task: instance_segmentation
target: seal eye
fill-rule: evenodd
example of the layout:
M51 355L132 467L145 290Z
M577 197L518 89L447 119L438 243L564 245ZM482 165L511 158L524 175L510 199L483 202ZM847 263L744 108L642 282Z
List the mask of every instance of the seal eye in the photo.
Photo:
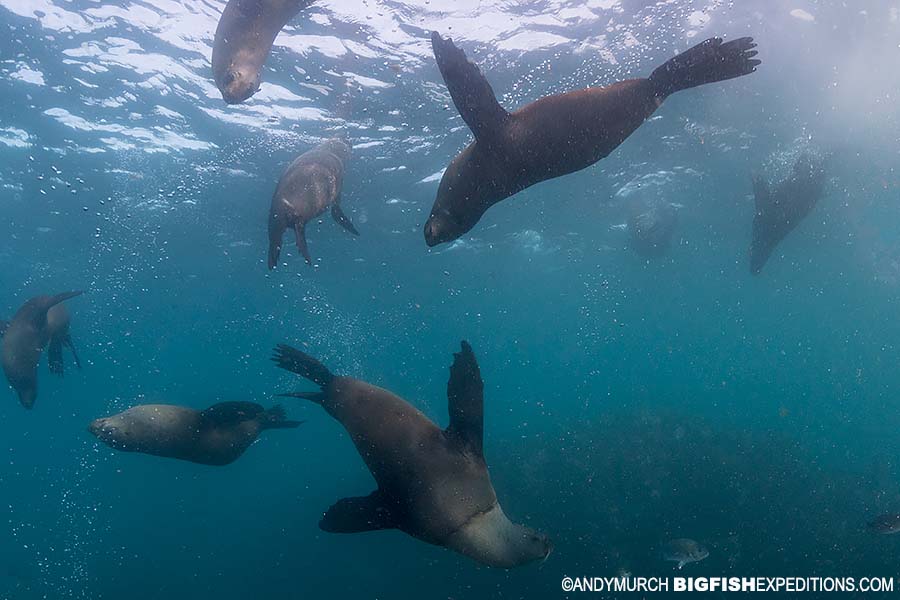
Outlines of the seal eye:
M237 73L234 71L229 71L226 76L225 81L225 85L228 86L232 85L237 79Z

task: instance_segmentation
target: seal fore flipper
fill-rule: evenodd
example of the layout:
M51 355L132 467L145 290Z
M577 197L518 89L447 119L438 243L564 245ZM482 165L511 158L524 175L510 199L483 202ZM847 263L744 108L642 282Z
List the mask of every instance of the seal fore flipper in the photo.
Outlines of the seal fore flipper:
M396 528L395 516L384 496L379 489L367 496L343 498L330 507L323 517L319 524L321 530L333 533L353 533Z
M459 113L477 139L489 138L502 128L509 114L498 102L488 81L476 66L468 60L464 52L454 45L451 39L444 39L436 32L432 32L431 40L434 53L438 66L453 101Z
M483 450L483 383L475 356L470 345L465 341L461 341L461 352L454 354L454 361L450 368L450 376L447 388L450 423L446 431L447 436L460 442L470 450L480 456Z
M281 368L297 374L315 383L324 388L330 384L334 376L325 365L311 356L293 347L283 344L278 344L271 359ZM303 394L297 397L308 397Z
M64 362L62 349L63 343L59 337L52 337L48 346L48 364L50 372L57 375L62 376L64 375Z
M663 98L675 92L705 84L739 77L754 72L761 61L754 58L758 53L753 49L756 45L751 37L744 37L723 43L722 38L715 37L708 39L677 55L655 69L648 79L655 84L658 97Z
M359 236L359 232L345 214L337 203L332 205L331 212L332 216L336 222L352 234L358 236Z
M81 367L81 363L75 348L71 335L67 334L62 341L63 345L64 345L71 351L76 366L80 371Z

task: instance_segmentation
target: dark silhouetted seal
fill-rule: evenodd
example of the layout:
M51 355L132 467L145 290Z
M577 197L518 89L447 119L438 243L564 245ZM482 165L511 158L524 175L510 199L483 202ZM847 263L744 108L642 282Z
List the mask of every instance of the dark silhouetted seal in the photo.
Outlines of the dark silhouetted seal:
M226 103L233 104L241 103L258 91L261 79L260 73L278 33L299 11L311 4L313 0L229 0L223 12L216 29L212 54L212 66L215 81Z
M309 265L311 261L305 237L305 225L330 207L332 216L341 226L354 235L360 235L339 205L344 173L344 164L350 154L350 145L342 139L332 138L298 157L290 164L281 177L272 199L268 223L269 241L268 268L276 267L280 253L284 234L289 228L295 232L297 247Z
M826 178L823 162L804 152L796 161L791 175L772 190L767 182L760 175L754 176L753 183L756 213L752 225L752 239L750 249L750 270L753 275L759 274L776 246L806 217L824 193Z
M70 332L70 315L65 303L60 303L50 308L47 314L47 327L49 334L48 357L48 364L51 372L61 376L64 374L63 346L67 347L71 352L76 365L80 370L81 366Z
M52 296L41 296L30 299L17 312L9 323L2 339L2 364L3 370L10 384L17 392L21 403L27 410L33 407L37 393L37 369L41 353L51 339L51 332L48 321L48 312L55 306L67 299L80 295L82 291L71 291Z
M222 402L201 411L176 405L139 405L112 416L93 420L88 430L101 441L115 449L183 460L202 464L219 466L229 464L241 456L263 430L277 428L297 428L303 421L289 421L280 405L267 410L253 402Z
M448 384L449 426L443 431L421 412L395 394L360 380L333 375L323 364L299 350L283 345L277 346L273 360L281 367L321 385L321 392L284 394L316 401L346 429L379 487L368 496L342 499L328 509L319 527L328 532L350 533L395 528L423 541L452 549L486 565L509 568L547 557L552 549L546 537L508 519L501 508L491 483L483 453L483 386L478 365L470 346L462 341L462 351L455 355Z
M429 247L453 240L472 229L489 207L534 184L583 169L608 155L645 121L670 93L708 83L729 79L752 73L758 63L752 39L747 37L725 43L719 38L711 38L672 58L653 71L649 78L622 81L603 88L591 88L542 98L510 114L501 107L485 77L450 40L433 33L432 44L438 66L458 111L475 136L475 140L454 158L443 174L432 210L424 229L425 239Z

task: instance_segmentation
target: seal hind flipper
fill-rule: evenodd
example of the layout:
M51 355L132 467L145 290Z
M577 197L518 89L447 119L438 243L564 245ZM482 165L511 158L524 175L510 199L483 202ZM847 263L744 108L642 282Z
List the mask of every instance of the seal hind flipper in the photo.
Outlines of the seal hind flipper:
M313 264L309 253L305 236L305 224L298 222L295 226L296 243L299 251L304 258L307 264Z
M61 338L55 337L50 340L48 347L48 364L50 372L57 375L62 376L64 375L64 362L62 348L63 344Z
M675 92L705 84L739 77L754 72L761 61L753 58L757 53L754 49L756 45L751 37L744 37L724 43L722 38L714 37L700 43L670 59L653 71L649 78L655 85L657 96L663 98Z
M454 361L450 368L450 376L447 388L450 423L446 431L447 436L458 441L478 455L482 455L483 445L483 383L475 356L470 345L465 341L461 341L461 352L454 354Z
M326 366L311 356L293 347L280 343L274 350L274 354L271 359L281 368L297 374L315 383L324 388L330 384L335 377Z
M459 113L477 139L489 138L503 128L509 114L498 102L490 84L481 72L449 38L443 39L435 30L431 37L433 51L440 71L453 101Z
M256 403L235 401L236 402L222 402L211 406L200 413L202 419L206 422L217 425L228 426L258 418L260 414L265 412L262 406Z
M337 203L332 205L331 212L332 216L336 222L352 234L358 236L360 235L358 231L350 220L345 214Z
M285 409L280 405L276 405L263 412L263 417L261 420L261 424L264 429L283 429L296 428L305 422L305 420L297 421L287 419L287 415Z
M352 533L397 528L396 519L390 504L380 490L376 490L368 496L343 498L330 507L321 520L319 526L321 530L332 533Z

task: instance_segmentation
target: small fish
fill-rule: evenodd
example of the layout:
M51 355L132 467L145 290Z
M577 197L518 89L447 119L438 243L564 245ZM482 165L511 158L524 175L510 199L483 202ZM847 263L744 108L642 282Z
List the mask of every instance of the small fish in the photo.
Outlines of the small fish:
M685 538L673 539L665 545L663 552L663 556L666 561L678 562L677 568L682 569L685 564L701 561L709 556L708 550L703 546L694 540Z
M900 514L892 513L887 514L882 514L871 521L867 523L867 528L870 532L884 535L893 534L900 532Z

